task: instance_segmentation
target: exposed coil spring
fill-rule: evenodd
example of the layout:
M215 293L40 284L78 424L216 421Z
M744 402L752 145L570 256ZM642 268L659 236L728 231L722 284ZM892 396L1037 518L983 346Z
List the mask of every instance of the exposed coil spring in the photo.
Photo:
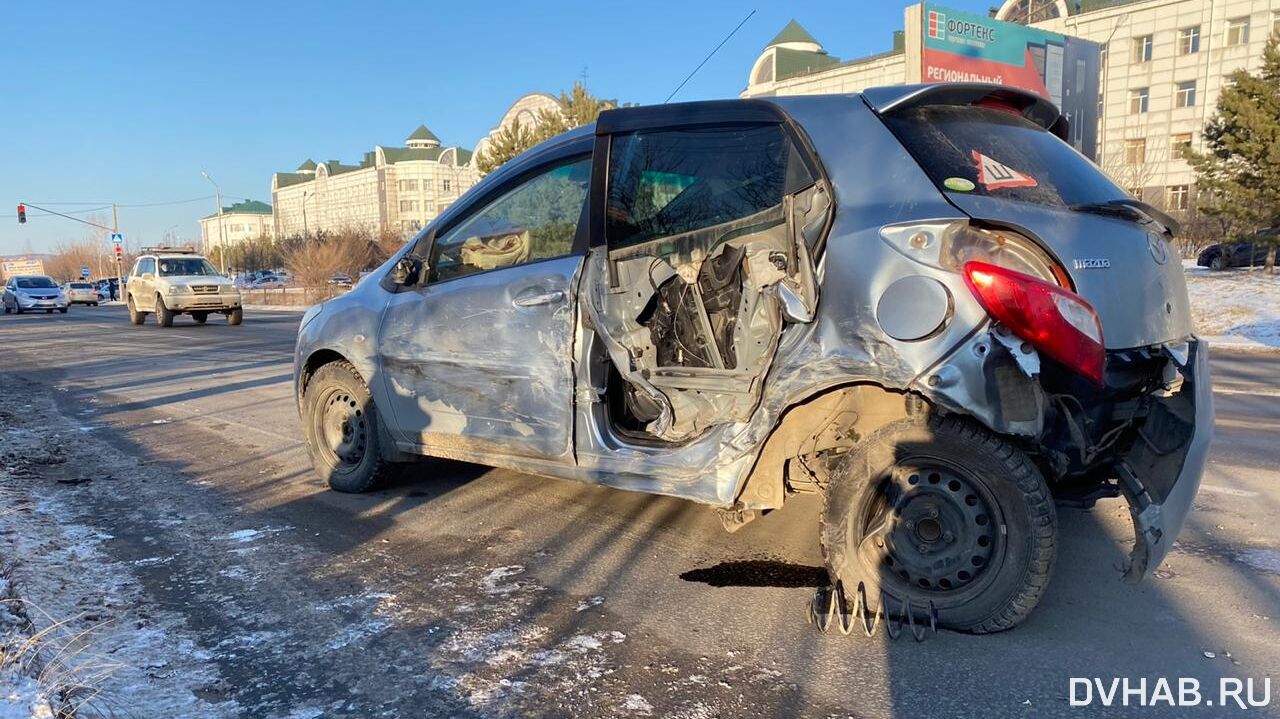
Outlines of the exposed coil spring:
M899 602L900 612L895 615L890 606L891 597L882 590L879 594L879 603L873 612L868 602L865 584L859 580L851 606L842 583L838 581L834 587L826 586L818 588L808 607L806 619L824 633L830 631L833 626L844 636L851 634L855 628L861 628L866 637L872 637L882 620L889 639L898 639L905 625L917 642L923 641L928 634L937 632L937 612L932 600L924 600L920 607L925 615L917 624L916 615L917 602L908 596Z

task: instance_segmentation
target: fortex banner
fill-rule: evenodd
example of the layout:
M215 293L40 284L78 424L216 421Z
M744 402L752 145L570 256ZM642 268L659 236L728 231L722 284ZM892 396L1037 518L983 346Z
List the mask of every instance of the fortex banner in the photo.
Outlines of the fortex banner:
M921 81L926 83L945 82L982 82L1013 86L1033 91L1053 101L1070 122L1072 144L1087 157L1095 158L1101 59L1101 45L1086 40L955 10L930 3L922 5Z

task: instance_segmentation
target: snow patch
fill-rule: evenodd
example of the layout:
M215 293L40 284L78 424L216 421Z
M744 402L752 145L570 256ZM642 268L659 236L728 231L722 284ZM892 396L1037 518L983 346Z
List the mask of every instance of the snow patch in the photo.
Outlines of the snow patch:
M622 707L629 711L636 712L647 715L652 713L653 709L652 705L642 696L638 694L629 694L626 698Z
M1280 349L1280 274L1269 274L1260 270L1251 272L1242 269L1214 272L1189 265L1186 269L1186 281L1196 330L1213 344L1248 349Z
M519 582L505 582L509 578L521 574L526 570L523 565L510 565L496 568L489 572L481 581L485 593L492 595L507 595L520 589L524 586Z

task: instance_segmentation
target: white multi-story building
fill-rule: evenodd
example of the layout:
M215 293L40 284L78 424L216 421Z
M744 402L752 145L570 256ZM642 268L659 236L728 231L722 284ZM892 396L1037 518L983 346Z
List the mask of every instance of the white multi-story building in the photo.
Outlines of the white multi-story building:
M203 252L208 254L223 246L232 247L247 240L274 237L274 225L271 205L258 201L246 200L239 203L222 208L222 215L215 214L200 218L201 235Z
M1237 69L1255 71L1261 66L1263 48L1270 34L1280 31L1280 0L1006 0L996 9L995 18L1094 41L1103 45L1098 162L1116 181L1146 200L1174 210L1186 210L1194 203L1194 175L1180 151L1185 146L1203 150L1202 131L1213 114L1225 76ZM762 52L751 69L743 97L778 95L857 92L868 87L918 81L902 35L895 32L892 51L846 62L827 54L822 45L793 20ZM903 25L919 32L918 20Z
M272 181L275 233L282 238L319 232L358 229L377 234L392 232L408 235L420 229L480 178L471 161L471 151L456 147L442 147L438 138L423 125L406 138L405 147L378 147L365 154L359 165L345 165L335 160L317 163L309 159L292 173L274 173Z

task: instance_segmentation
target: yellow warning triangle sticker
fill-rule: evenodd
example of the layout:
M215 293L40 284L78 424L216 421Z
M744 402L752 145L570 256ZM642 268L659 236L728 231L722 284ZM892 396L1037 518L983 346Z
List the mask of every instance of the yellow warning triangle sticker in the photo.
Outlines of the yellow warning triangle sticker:
M978 181L985 189L990 190L1011 187L1034 187L1038 185L1037 181L1030 176L1015 170L973 149L972 154L978 170Z

